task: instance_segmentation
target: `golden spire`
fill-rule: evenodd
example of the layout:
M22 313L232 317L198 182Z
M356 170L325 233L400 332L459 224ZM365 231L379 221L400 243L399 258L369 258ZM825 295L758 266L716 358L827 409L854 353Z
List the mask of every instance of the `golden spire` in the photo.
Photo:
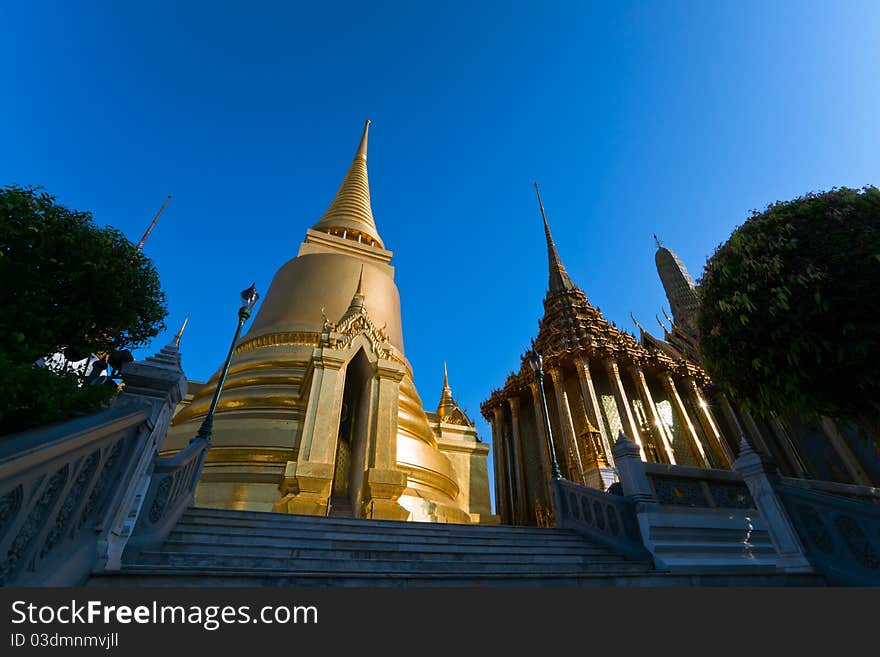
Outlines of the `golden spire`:
M183 334L188 322L188 316L186 316L182 324L173 341L175 347L179 348L180 342Z
M355 294L355 296L359 296L363 299L363 278L364 266L362 263L360 271L358 282Z
M549 293L555 293L575 289L575 287L562 263L551 234L547 220L537 181L534 184L536 191L543 221L548 250L549 270Z
M364 265L361 265L359 277L356 289L348 308L342 317L339 321L340 323L354 315L361 314L365 312L364 304L365 296L363 292L363 279Z
M384 247L376 227L371 207L367 165L367 152L369 127L371 122L367 119L362 137L353 161L340 186L332 203L319 221L312 228L321 231L331 231L352 239Z
M448 380L448 376L446 363L444 360L444 381L439 404L438 403L437 413L441 421L448 416L456 407L456 406Z

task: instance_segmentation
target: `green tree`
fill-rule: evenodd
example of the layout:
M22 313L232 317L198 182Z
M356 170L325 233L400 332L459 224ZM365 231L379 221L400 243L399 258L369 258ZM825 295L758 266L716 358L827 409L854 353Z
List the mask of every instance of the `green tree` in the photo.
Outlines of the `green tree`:
M3 377L4 399L0 401L0 431L9 431L61 419L79 411L88 412L100 404L100 394L83 388L70 376L45 377L52 373L31 371L32 364L41 357L64 351L73 361L89 356L143 345L165 328L166 302L154 264L114 227L97 227L89 213L69 209L57 203L55 198L40 188L9 186L0 189L0 359L6 371Z
M875 437L880 433L880 241L880 190L872 186L861 189L837 188L770 205L763 213L754 212L708 260L699 288L701 307L699 318L700 346L707 372L721 388L751 410L765 416L772 411L808 415L822 414L855 421Z

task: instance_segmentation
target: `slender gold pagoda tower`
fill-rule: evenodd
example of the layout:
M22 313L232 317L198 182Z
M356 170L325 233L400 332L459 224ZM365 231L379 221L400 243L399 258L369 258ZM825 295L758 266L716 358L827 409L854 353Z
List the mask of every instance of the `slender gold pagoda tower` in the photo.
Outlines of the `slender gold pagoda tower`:
M474 426L446 395L447 381L440 407L444 416L425 412L413 381L412 369L405 356L401 322L401 305L389 252L378 232L371 206L367 170L368 120L354 159L327 211L307 233L297 255L278 270L248 333L238 342L214 422L213 441L195 497L198 506L386 519L466 523L498 521L491 515L486 461L488 446L478 440ZM217 381L217 373L176 413L162 453L172 454L188 443L206 412Z
M715 388L706 395L708 405L722 410L720 419L737 434L746 437L755 451L772 458L781 472L786 476L834 481L840 483L871 486L877 484L880 471L880 450L871 451L860 436L858 428L825 416L811 417L775 414L764 418L755 416ZM672 318L666 317L669 327L658 321L663 331L662 339L653 336L640 325L641 344L648 349L661 351L676 360L685 360L702 368L697 321L700 304L693 278L676 252L663 245L655 233L657 271L672 312Z

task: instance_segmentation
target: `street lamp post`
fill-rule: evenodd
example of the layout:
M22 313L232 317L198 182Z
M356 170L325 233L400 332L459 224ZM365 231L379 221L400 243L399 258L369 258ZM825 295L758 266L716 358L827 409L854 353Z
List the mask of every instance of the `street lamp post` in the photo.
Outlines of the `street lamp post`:
M551 463L551 475L554 480L562 479L562 475L556 458L555 449L549 417L548 409L543 382L544 377L542 356L533 350L528 355L529 365L535 374L541 399L542 408L546 434L548 438Z
M199 439L211 440L214 414L230 367L232 357L242 328L249 317L259 297L254 283L249 288L241 292L242 303L238 311L238 323L224 364L207 414L192 442Z

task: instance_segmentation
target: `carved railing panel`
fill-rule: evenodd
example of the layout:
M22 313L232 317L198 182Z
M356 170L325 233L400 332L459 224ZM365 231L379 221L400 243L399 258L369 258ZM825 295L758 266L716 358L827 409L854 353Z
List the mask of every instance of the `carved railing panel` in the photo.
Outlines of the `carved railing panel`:
M842 496L854 500L880 506L880 488L861 485L843 484L835 482L815 480L781 477L779 482L795 487Z
M135 528L126 548L125 559L134 557L144 547L159 544L163 541L187 508L192 505L195 490L210 443L207 439L197 438L171 458L155 458L153 472Z
M39 584L51 575L58 583L78 584L89 572L95 552L98 532L108 511L113 508L136 451L137 439L148 416L145 411L122 404L94 416L79 418L44 429L8 437L0 454L0 586ZM76 562L77 555L85 555L83 563Z
M615 495L579 485L565 480L552 480L556 501L555 515L557 527L569 529L605 545L630 559L643 560L650 560L651 556L644 546L638 524L634 502L622 496Z
M658 504L665 506L678 506L694 508L715 508L752 509L757 508L741 475L735 472L655 463L644 463L644 469L654 497Z
M774 488L803 544L810 562L817 571L824 575L831 584L862 586L880 586L880 506L873 504L813 490L786 482L777 482Z

